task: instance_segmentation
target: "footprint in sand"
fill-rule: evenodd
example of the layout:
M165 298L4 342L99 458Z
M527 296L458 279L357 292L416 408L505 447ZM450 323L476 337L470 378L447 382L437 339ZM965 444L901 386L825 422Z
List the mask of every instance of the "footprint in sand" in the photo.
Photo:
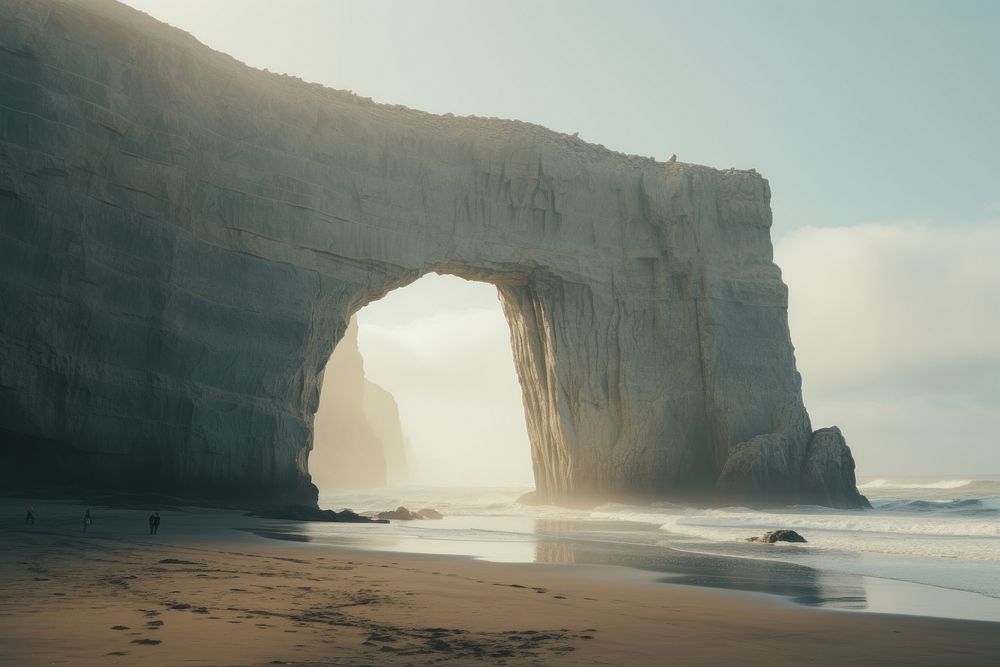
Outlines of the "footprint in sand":
M127 652L117 651L113 651L115 652L110 652L105 655L109 656L123 656L127 655Z
M130 642L134 644L149 645L157 645L163 642L160 640L151 639L147 638L133 640Z
M116 625L111 627L112 630L120 631L123 630L128 630L129 628L128 626L120 625Z

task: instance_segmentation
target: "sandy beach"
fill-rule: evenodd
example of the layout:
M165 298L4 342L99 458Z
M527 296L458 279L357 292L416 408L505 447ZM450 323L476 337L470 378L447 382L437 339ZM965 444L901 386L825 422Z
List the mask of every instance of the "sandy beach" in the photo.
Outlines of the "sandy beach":
M770 597L650 582L636 570L603 566L497 564L461 558L378 553L260 537L287 524L220 510L165 510L159 535L148 536L147 510L93 508L94 522L85 536L82 531L83 506L60 503L36 503L37 524L25 526L18 503L5 500L0 545L0 664L19 665L227 665L282 664L388 665L430 664L638 665L819 664L994 665L1000 646L997 624L921 618L855 614L803 608Z

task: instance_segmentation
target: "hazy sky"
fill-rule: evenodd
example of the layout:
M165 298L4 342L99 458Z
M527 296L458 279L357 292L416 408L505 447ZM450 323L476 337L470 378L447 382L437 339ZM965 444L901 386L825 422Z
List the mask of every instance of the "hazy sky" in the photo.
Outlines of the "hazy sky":
M130 0L138 7L247 63L390 102L435 112L507 117L532 121L622 151L724 167L758 168L772 183L776 256L791 290L790 319L808 406L816 427L836 423L844 429L863 474L1000 472L1000 81L1000 2L806 2L583 2L365 1ZM466 297L440 281L414 287L433 308L409 307L409 315L361 314L361 344L372 372L386 367L372 355L395 359L401 377L379 379L399 395L402 412L427 415L435 403L407 405L402 352L408 350L417 364L457 349L449 322L483 334L480 341L469 340L441 377L452 377L465 358L510 359L494 296L488 288ZM453 414L477 414L475 401L462 402L472 380L457 380L440 395ZM512 402L500 398L493 423L505 422L500 409ZM500 384L506 372L496 366L488 375Z
M520 390L509 341L509 331L493 285L432 274L371 304L359 313L359 342L368 378L392 391L400 408L400 417L412 451L410 461L412 481L420 484L462 486L482 484L501 486L530 486L533 482Z

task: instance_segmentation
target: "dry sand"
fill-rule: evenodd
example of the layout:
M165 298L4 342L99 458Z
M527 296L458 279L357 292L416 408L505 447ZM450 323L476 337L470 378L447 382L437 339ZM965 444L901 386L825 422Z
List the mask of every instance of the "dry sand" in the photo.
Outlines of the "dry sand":
M896 665L1000 665L1000 624L823 611L799 607L761 596L654 583L634 571L611 567L494 564L463 559L377 553L260 538L247 530L283 524L221 511L164 512L160 535L145 535L147 511L94 509L95 523L85 537L81 530L82 507L66 504L36 504L38 523L25 527L18 503L4 501L0 537L0 665L196 665L273 664L394 665L428 664L637 665L875 664Z

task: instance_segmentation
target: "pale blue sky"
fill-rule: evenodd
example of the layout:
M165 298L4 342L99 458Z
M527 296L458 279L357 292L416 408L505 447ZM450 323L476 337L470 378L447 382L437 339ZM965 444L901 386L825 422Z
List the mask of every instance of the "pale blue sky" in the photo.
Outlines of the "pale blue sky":
M1000 2L852 1L669 2L659 1L285 0L129 0L134 5L249 64L429 112L506 117L530 121L626 152L724 167L755 168L771 181L776 257L791 292L789 316L806 402L815 426L840 425L852 446L862 475L999 473L1000 469L1000 73ZM361 312L361 345L374 378L396 393L402 413L413 415L411 439L433 461L456 462L451 478L468 479L477 459L458 462L469 451L471 427L444 442L434 422L456 414L493 416L492 441L473 444L479 462L518 455L521 468L508 466L496 481L523 480L527 446L506 336L493 292L433 278ZM420 375L436 367L450 384L433 397ZM475 346L451 330L486 326ZM489 373L478 373L473 358L489 359Z
M627 152L664 158L675 151L682 160L722 167L758 168L772 182L777 237L803 225L840 225L890 219L977 220L996 213L1000 202L1000 2L807 2L528 1L478 2L467 0L383 1L130 0L132 4L251 64L364 95L437 113L476 114L528 120Z

